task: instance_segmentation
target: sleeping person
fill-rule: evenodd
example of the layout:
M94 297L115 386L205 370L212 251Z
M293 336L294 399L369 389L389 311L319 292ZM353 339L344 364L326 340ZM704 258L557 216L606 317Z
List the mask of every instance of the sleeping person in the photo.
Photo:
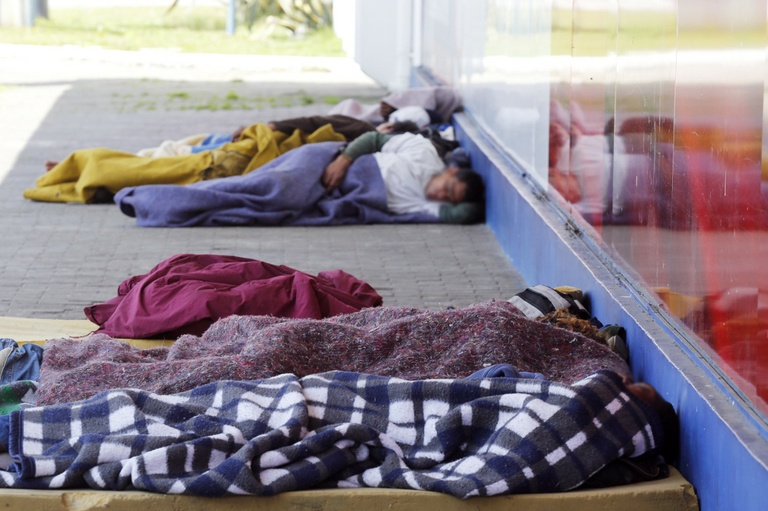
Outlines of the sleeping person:
M343 114L378 125L391 119L392 114L407 107L420 107L426 110L429 115L429 124L439 124L450 121L452 114L461 108L461 98L454 88L446 86L428 86L395 90L383 96L379 102L370 104L361 102L353 98L345 99L330 109L329 114Z
M334 130L331 124L326 124L311 133L305 133L297 130L289 135L271 129L263 122L245 128L236 139L218 147L195 153L155 158L104 148L97 148L77 150L60 162L46 162L47 172L36 180L35 187L24 191L24 197L35 201L56 202L111 203L115 193L125 187L146 184L172 184L184 185L224 175L236 175L247 174L291 149L307 144L328 141L347 141L345 137Z
M482 178L474 171L446 165L431 140L416 134L385 134L374 131L363 135L347 145L331 143L305 145L290 151L262 167L259 172L184 186L149 185L124 188L114 198L123 213L136 219L139 226L167 227L233 225L327 225L381 223L473 223L482 221L484 189Z
M346 115L316 115L269 121L266 124L271 130L289 136L297 130L305 134L312 133L326 125L331 125L334 131L344 137L347 141L351 141L363 134L372 131L379 131L383 133L393 133L416 132L425 127L424 120L429 121L429 116L424 108L416 107L409 107L400 112L387 122L377 125ZM205 133L188 136L178 140L166 140L156 147L142 149L137 152L137 156L150 157L181 156L219 148L227 143L239 140L246 126L242 126L230 133Z
M245 174L254 170L289 150L305 144L327 141L350 141L365 133L378 130L384 133L417 132L427 115L422 108L414 108L412 113L378 126L345 115L311 116L261 123L239 128L228 134L221 133L193 135L180 140L168 140L153 148L143 149L135 154L103 148L84 149L75 151L62 161L47 161L45 165L46 173L35 181L35 187L24 191L24 196L31 200L53 202L111 203L116 192L125 187L147 184L172 184L185 185L203 180Z

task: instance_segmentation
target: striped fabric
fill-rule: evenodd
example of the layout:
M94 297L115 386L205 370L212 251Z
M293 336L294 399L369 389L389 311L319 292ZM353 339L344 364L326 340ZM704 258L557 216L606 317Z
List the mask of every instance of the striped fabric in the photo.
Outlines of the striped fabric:
M556 289L542 285L527 288L508 300L519 309L530 319L536 319L556 310L565 308L578 317L584 319L590 319L590 315L585 306L577 299L567 293L561 292Z

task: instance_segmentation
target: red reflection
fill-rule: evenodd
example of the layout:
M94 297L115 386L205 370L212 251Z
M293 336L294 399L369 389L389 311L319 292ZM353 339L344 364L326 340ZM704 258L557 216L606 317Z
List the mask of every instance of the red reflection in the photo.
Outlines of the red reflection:
M768 295L768 276L764 268L768 239L768 185L762 176L761 127L727 126L702 123L676 123L672 117L656 115L632 115L618 122L610 119L603 133L573 136L573 127L551 115L550 136L550 183L578 214L586 196L600 196L600 216L582 216L593 225L611 227L605 240L655 289L673 312L702 340L723 368L763 411L768 411ZM597 162L598 175L583 162Z
M574 211L588 219L592 223L599 223L599 217L602 213L603 193L601 184L604 180L603 160L606 140L604 133L603 126L588 122L579 104L571 103L567 109L558 101L551 101L550 106L549 149L549 184L568 202L574 207Z
M568 157L571 136L568 129L559 122L553 120L550 124L549 135L549 184L555 188L566 201L575 203L581 200L581 195L580 186L576 175L569 167L565 161Z
M668 201L671 207L668 215L674 219L685 216L690 217L690 224L682 227L703 230L755 230L768 228L768 212L765 199L761 192L761 170L759 165L761 150L760 144L750 147L739 142L745 138L733 133L725 133L707 126L693 126L677 130L671 181L677 180L678 187L669 193Z
M681 319L692 328L698 336L707 341L721 359L727 365L726 369L732 376L745 381L736 381L743 387L753 387L746 389L748 394L754 393L764 401L768 401L768 335L768 293L757 288L730 288L725 291L703 297L698 305L693 308ZM666 299L671 299L667 294Z

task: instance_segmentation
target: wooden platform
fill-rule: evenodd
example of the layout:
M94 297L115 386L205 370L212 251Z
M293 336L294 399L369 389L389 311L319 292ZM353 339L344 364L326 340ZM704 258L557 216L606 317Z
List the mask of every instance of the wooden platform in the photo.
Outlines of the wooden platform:
M92 511L106 509L113 511L134 511L138 510L165 511L187 510L204 511L345 511L360 509L367 511L549 511L561 509L585 511L619 510L624 511L693 511L699 509L697 498L691 485L676 470L672 475L664 480L598 490L588 490L563 493L503 496L485 498L481 497L464 500L437 493L411 490L363 489L335 489L289 492L270 497L241 496L218 498L207 498L134 492L121 492L78 490L46 490L42 491L0 490L0 499L3 509L14 511Z
M31 342L42 345L47 339L70 338L78 338L86 336L97 329L97 325L87 320L39 319L4 316L0 316L0 337L13 339L19 344ZM162 345L170 345L174 341L124 339L129 343L140 348L156 347Z

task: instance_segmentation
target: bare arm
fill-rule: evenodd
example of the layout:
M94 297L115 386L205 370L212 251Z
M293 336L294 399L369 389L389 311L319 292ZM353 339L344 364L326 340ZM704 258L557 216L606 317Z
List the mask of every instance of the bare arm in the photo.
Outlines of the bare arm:
M347 171L353 160L350 156L342 153L325 168L321 180L322 184L326 187L326 191L329 192L338 187L344 179Z
M347 171L354 160L358 157L364 154L371 154L381 150L381 148L393 135L384 134L374 131L365 134L357 138L346 147L341 154L326 167L321 178L321 182L329 192L338 187L343 181Z

